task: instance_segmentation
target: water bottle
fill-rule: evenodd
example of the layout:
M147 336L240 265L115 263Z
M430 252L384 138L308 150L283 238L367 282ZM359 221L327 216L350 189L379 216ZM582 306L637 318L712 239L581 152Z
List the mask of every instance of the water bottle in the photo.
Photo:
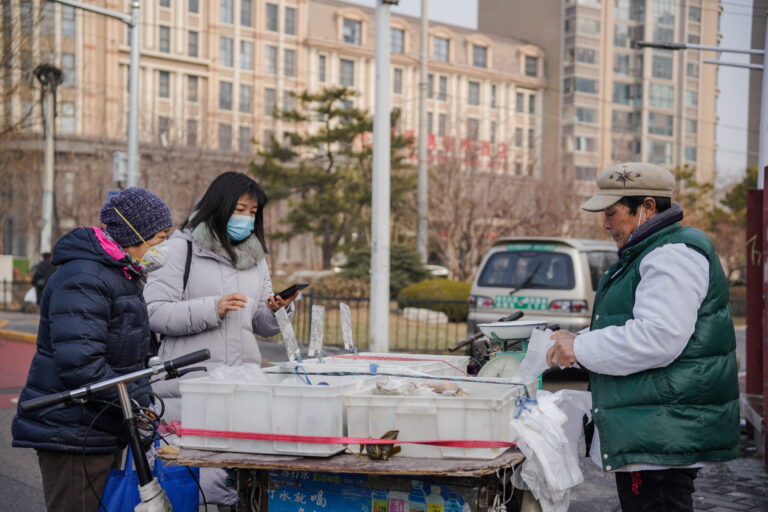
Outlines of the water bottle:
M422 481L414 480L412 482L412 490L408 497L408 503L407 512L427 512L426 499L426 494L424 493Z
M448 498L445 504L445 508L444 512L462 512L462 507L457 496L453 493L449 493Z
M445 512L446 508L446 503L440 494L441 490L439 486L430 486L431 492L426 498L427 506L427 512Z
M372 501L371 512L388 512L388 495L387 491L379 490L374 490L372 494Z

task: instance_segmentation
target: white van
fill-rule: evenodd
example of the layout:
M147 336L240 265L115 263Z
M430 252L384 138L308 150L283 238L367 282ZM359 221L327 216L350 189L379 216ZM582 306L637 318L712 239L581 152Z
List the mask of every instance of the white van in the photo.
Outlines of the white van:
M618 259L616 246L613 242L582 239L538 237L512 237L497 240L483 260L472 286L469 299L468 333L474 333L478 323L493 322L516 311L523 311L527 320L539 320L559 324L561 328L575 332L589 325L596 288L600 277Z

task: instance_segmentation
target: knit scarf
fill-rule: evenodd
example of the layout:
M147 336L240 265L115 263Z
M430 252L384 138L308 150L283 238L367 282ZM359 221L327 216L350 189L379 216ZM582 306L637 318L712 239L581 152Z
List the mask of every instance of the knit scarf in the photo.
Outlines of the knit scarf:
M664 228L682 220L683 218L683 210L679 203L673 203L668 209L656 215L646 222L637 227L630 235L626 244L618 250L619 258L625 250L639 243L653 234Z

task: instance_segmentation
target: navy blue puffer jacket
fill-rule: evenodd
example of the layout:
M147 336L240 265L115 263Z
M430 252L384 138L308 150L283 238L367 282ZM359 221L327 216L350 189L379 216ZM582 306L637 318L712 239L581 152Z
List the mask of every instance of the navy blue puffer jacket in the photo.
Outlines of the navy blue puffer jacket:
M53 250L53 263L60 266L47 284L42 299L36 353L32 361L26 385L21 394L19 401L77 388L142 369L147 352L150 336L146 305L142 296L143 283L140 274L133 271L122 251L97 228L79 227L62 237ZM12 424L13 446L66 452L109 453L122 448L126 443L116 389L112 388L102 392L84 404L75 404L68 407L24 413L19 408ZM149 390L145 380L128 384L132 395ZM105 405L102 400L110 401L117 405Z

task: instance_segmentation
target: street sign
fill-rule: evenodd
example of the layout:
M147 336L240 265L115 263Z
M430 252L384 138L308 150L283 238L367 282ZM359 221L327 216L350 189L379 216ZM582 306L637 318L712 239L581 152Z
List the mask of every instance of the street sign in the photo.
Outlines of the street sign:
M127 153L120 151L114 151L113 154L113 180L116 182L125 182L127 178Z

